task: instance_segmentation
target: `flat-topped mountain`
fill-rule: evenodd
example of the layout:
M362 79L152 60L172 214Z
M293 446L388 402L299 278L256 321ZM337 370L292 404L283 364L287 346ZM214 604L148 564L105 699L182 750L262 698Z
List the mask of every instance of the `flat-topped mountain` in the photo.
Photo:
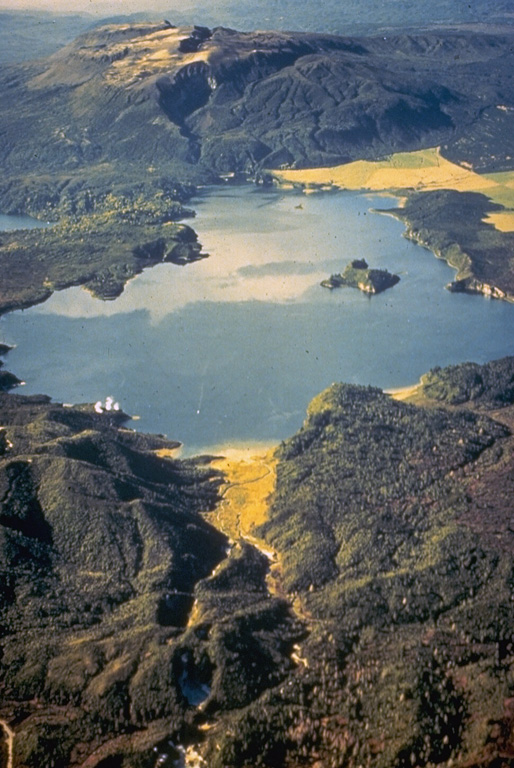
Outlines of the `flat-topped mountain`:
M475 168L490 163L490 143L500 131L504 138L512 119L511 35L427 31L422 34L355 39L309 33L239 32L223 28L175 28L170 23L150 24L139 23L105 27L85 34L42 63L6 67L2 74L3 101L0 118L2 129L0 156L7 174L66 171L107 162L144 163L156 171L193 165L221 172L254 171L263 165L326 165L408 149L445 144L452 157L473 163ZM504 146L493 162L496 167L508 165L512 147Z

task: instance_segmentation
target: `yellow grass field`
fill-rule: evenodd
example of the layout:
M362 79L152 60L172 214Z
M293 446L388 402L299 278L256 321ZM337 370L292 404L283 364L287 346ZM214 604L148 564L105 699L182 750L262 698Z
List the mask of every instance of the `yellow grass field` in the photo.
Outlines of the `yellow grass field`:
M273 171L274 176L287 188L300 185L308 193L321 188L325 189L336 188L340 189L398 193L405 190L426 191L448 189L464 192L475 191L485 194L495 202L505 206L505 211L490 214L485 221L502 231L514 231L514 172L508 172L484 175L477 174L472 169L460 166L445 159L436 148L407 153L397 153L382 161L358 161L334 167L297 170L283 170Z
M491 224L498 230L504 232L514 232L514 211L506 211L504 212L500 212L490 214L483 220Z
M273 449L255 454L251 451L243 449L230 449L225 452L225 456L214 461L211 465L225 473L226 482L221 488L222 499L215 512L210 513L205 517L233 540L243 538L260 545L258 549L264 550L267 546L253 535L255 527L265 522L268 517L268 499L275 489L276 475L276 460L273 455Z
M394 399L400 401L408 401L414 396L419 393L421 386L420 382L417 384L394 389L385 390L386 394L388 394Z

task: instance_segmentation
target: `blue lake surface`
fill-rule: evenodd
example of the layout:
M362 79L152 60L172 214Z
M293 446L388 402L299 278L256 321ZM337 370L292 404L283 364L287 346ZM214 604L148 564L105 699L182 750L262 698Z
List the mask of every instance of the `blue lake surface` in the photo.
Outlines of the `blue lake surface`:
M210 258L184 267L162 264L133 279L117 301L101 302L78 287L54 294L45 304L0 319L1 340L18 345L8 356L8 368L27 382L24 393L44 392L63 402L94 402L111 394L127 412L141 416L132 426L183 441L185 454L249 441L271 443L289 436L301 425L309 399L336 380L393 388L415 383L430 367L471 360L482 362L514 353L514 305L481 297L453 294L443 289L455 273L433 254L403 238L404 226L392 217L369 212L371 207L395 207L395 199L351 193L305 195L261 190L248 185L214 188L193 201L198 214L193 224ZM347 287L329 292L318 283L357 256L400 275L400 284L373 298Z
M41 221L25 215L12 215L0 214L0 231L8 231L24 229L44 228L50 225L48 222Z

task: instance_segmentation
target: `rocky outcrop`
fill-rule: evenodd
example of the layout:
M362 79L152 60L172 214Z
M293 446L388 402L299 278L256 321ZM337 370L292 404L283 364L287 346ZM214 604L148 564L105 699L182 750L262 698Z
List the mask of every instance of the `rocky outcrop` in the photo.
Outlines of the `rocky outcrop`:
M471 277L467 277L450 282L446 286L447 290L454 293L459 293L480 294L492 298L514 302L514 294L508 293L493 285L479 281Z
M3 364L4 363L0 362L0 391L4 392L12 389L18 386L22 383L15 375L8 371L1 370Z

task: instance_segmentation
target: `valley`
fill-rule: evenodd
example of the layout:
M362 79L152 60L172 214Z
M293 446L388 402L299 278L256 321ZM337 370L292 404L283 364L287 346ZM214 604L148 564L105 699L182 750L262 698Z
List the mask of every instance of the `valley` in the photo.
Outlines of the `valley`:
M172 766L184 751L187 765L274 764L278 753L286 766L308 751L324 762L369 759L378 766L393 764L407 750L415 750L421 763L453 754L458 764L506 753L510 686L510 608L513 361L508 358L485 366L459 366L431 371L420 384L424 406L413 406L368 387L333 385L311 403L303 429L276 449L225 451L225 456L183 461L169 456L165 441L126 430L108 415L50 404L47 399L2 395L3 449L1 472L12 483L2 505L3 556L19 558L22 546L30 549L32 561L3 587L20 597L30 588L31 601L12 603L5 616L2 716L14 734L14 765L50 765L56 754L73 766L105 766L116 758L120 765L154 765L153 744ZM70 509L66 528L53 522L70 492L76 497L80 484L97 488L86 509L91 522ZM136 526L153 526L158 537L143 536L139 566L128 561ZM74 526L79 525L87 571L75 567ZM429 698L440 723L448 723L453 741L445 741L446 727L434 731L424 700ZM188 690L205 689L199 704L181 693L186 674ZM96 696L102 719L92 718L91 697ZM197 581L184 582L196 558ZM69 594L58 588L65 568ZM393 709L402 713L392 726L388 714ZM127 487L125 506L120 501L121 482ZM51 548L44 542L47 530L53 531ZM30 658L30 637L38 654ZM117 496L115 513L110 483Z

